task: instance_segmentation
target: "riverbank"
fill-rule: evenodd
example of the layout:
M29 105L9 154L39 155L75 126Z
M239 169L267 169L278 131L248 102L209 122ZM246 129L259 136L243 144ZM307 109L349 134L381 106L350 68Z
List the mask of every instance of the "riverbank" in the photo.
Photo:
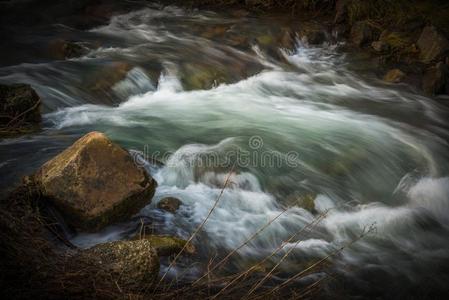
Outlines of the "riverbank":
M366 52L379 68L379 77L393 84L404 83L415 87L429 96L443 96L446 101L449 94L449 6L447 2L438 0L430 1L389 1L381 0L369 1L349 0L327 1L299 1L295 0L279 1L247 1L231 0L225 1L199 0L180 3L176 1L167 1L176 4L215 10L218 6L227 6L238 14L246 15L251 13L255 15L274 14L283 14L289 18L293 17L307 19L313 14L317 17L321 17L321 23L327 23L331 33L342 39L347 40L354 49L347 49L355 52L359 49Z

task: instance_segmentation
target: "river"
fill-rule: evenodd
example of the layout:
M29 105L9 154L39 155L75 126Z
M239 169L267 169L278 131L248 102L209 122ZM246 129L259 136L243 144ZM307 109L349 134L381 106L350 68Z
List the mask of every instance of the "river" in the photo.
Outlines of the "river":
M2 189L18 182L20 176L31 173L82 135L93 130L101 131L133 153L159 183L155 197L132 221L107 228L100 233L73 233L70 241L81 247L132 236L138 230L141 218L147 221L149 230L163 234L174 234L187 238L204 219L219 196L231 166L235 164L229 184L200 234L193 240L199 255L184 259L169 275L181 274L186 281L193 280L204 273L209 257L224 256L273 219L272 223L233 256L221 272L230 273L245 269L271 253L294 234L318 218L323 217L291 240L266 263L268 270L290 251L276 270L276 280L281 282L331 253L329 268L309 273L297 283L308 283L331 274L337 278L327 281L325 291L365 297L407 297L425 290L443 291L449 279L449 181L448 108L404 85L388 85L377 79L370 64L355 54L341 50L342 44L334 42L312 47L297 39L293 49L272 46L271 40L283 32L286 22L279 18L242 16L172 7L146 6L112 17L107 24L81 30L60 23L46 24L24 33L24 40L31 38L42 43L55 38L70 38L96 45L85 56L64 60L36 59L10 65L4 62L0 70L0 83L22 82L31 84L43 99L44 113L43 130L35 134L0 141ZM175 215L156 209L157 201L167 196L178 197L184 204ZM369 228L373 230L352 245L344 247ZM152 163L156 160L162 161L164 165ZM334 254L342 246L344 251Z

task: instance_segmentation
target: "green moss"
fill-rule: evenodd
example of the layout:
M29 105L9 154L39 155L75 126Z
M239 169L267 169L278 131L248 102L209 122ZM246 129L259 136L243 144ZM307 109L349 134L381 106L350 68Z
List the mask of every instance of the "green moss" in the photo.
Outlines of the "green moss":
M266 46L270 45L274 43L274 39L273 36L269 35L264 35L257 37L257 40L261 45Z
M151 235L145 235L141 237L137 234L136 239L140 239L140 238L144 239L150 242L151 246L156 250L159 256L166 256L175 255L181 251L188 241L171 236ZM195 248L190 242L184 250L184 254L192 254L195 252Z
M316 197L316 195L308 194L304 196L299 198L299 205L305 209L311 211L313 211L315 207L314 201Z
M348 5L348 14L350 23L353 23L359 20L366 19L378 20L387 18L391 20L400 21L404 20L407 16L407 12L406 7L410 6L410 2L403 0L397 0L393 1L389 0L375 0L371 1L361 0L351 0Z
M286 200L286 204L289 206L298 206L312 212L314 211L315 207L314 201L316 197L316 194L312 193L303 193L297 192L292 195L288 196Z
M181 79L185 88L189 90L209 89L221 83L226 83L231 81L230 76L222 69L211 66L203 65L199 65L187 63L183 66L182 71L182 77Z
M403 34L396 32L393 32L389 33L385 36L381 37L381 40L385 42L393 49L401 49L405 48L411 44L412 43L410 38Z

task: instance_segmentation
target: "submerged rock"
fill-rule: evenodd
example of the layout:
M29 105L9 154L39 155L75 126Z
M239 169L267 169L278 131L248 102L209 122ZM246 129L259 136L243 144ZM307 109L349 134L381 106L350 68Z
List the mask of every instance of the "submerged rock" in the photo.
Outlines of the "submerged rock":
M42 196L52 202L62 213L69 225L84 230L94 230L112 223L122 221L136 213L151 201L157 184L146 172L135 165L132 158L128 152L112 142L103 134L99 132L91 132L81 138L68 148L54 158L43 165L37 173L33 176L33 180Z
M100 67L92 74L89 74L90 76L84 84L94 93L100 96L106 95L110 93L115 85L122 80L125 79L128 74L128 72L132 70L132 66L126 62L116 62Z
M386 75L383 77L384 81L392 83L398 83L402 82L406 75L405 73L398 69L393 69L389 71L388 71Z
M157 205L158 208L172 213L175 213L183 203L182 202L182 201L176 198L172 197L167 197L162 199L161 199Z
M304 23L301 28L298 32L298 36L302 41L303 42L309 45L320 45L327 41L328 39L328 34L326 30L321 25L314 23Z
M286 204L290 206L298 206L307 210L311 212L315 212L315 205L314 201L316 197L316 194L310 193L302 194L304 193L295 192L287 197L286 200Z
M187 241L185 240L170 236L154 235L145 235L142 237L137 236L136 238L150 242L151 247L153 247L156 251L159 256L169 256L178 254L185 246L183 253L190 255L195 254L196 250L193 244L189 243L186 247Z
M421 52L421 58L423 62L428 63L437 59L441 57L445 52L449 51L449 41L433 26L426 26L423 30L417 44L418 47Z
M202 32L201 36L208 39L218 38L222 38L229 29L229 26L217 25L218 26L213 26L207 27L203 33Z
M293 32L288 28L282 28L282 34L281 34L279 43L282 48L291 50L295 48L295 36Z
M422 85L423 90L426 94L431 95L435 95L442 94L446 92L446 85L449 78L449 67L442 62L441 62L426 70L423 78Z
M217 86L222 83L227 83L231 82L231 74L227 73L223 67L217 66L216 67L204 64L185 63L182 66L181 80L185 89L190 90L210 89Z
M385 43L387 42L380 41L376 41L371 44L371 45L373 49L377 52L384 52L389 50L389 44Z
M80 57L88 53L90 49L86 45L86 43L79 42L73 41L68 41L59 39L51 42L49 46L51 54L58 59L67 59L71 58Z
M149 285L155 282L158 277L160 265L157 253L150 241L143 239L144 240L122 241L100 244L89 249L81 251L74 259L76 263L77 258L81 261L80 266L87 261L94 265L98 265L98 268L93 276L99 280L111 279L115 281L117 285L128 291L140 291Z
M41 103L40 98L34 90L29 85L23 84L15 84L11 85L0 85L0 121L1 135L28 132L38 128L41 121L41 115L40 111Z
M320 30L312 30L314 31L310 31L305 34L304 34L302 39L306 44L313 45L320 45L324 43L327 39L326 33L324 31Z
M380 34L379 30L368 22L366 21L359 21L354 24L351 30L350 37L351 35L351 40L354 45L361 47L373 41L377 40Z

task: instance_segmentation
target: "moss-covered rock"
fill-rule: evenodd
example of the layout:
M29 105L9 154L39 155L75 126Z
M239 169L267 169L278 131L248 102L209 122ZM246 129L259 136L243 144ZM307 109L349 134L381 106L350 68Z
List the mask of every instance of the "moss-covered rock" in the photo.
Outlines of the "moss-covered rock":
M224 69L217 66L214 66L202 64L185 63L182 67L181 81L186 89L189 90L210 89L222 83L227 83L231 81L230 75Z
M371 45L373 49L377 52L385 52L389 50L390 49L389 44L383 41L376 41L371 44Z
M388 60L395 62L402 61L406 61L411 59L415 60L418 56L419 51L414 43L414 39L409 33L403 32L384 30L381 35L378 42L386 45L387 49Z
M264 35L262 35L257 37L256 39L259 44L263 46L269 46L274 44L276 40L275 39L272 35L268 34Z
M310 45L320 45L327 41L329 35L326 28L321 24L314 22L302 22L299 29L297 32L298 37L300 38L303 43Z
M176 198L172 197L167 197L160 200L157 205L158 208L172 213L175 213L179 208L182 204L182 201Z
M151 201L157 184L144 170L137 167L129 153L108 139L104 134L97 132L92 132L85 135L64 151L43 165L40 169L32 178L44 198L52 202L62 213L69 225L79 229L91 231L116 222L122 221L136 213Z
M88 53L89 49L86 43L74 41L69 41L60 39L56 39L58 40L51 41L49 45L49 51L52 57L59 59L67 59L71 58L80 57Z
M286 201L288 206L298 206L307 210L311 212L315 212L315 206L314 201L316 197L316 194L312 193L301 193L297 192L287 197Z
M442 34L433 26L426 26L423 30L419 39L417 45L421 52L420 55L423 62L428 63L440 58L447 52L449 51L449 42L447 38Z
M392 83L398 83L402 82L406 75L405 73L398 69L393 69L387 72L387 73L384 77L384 81Z
M109 94L117 83L126 78L129 71L132 70L132 65L126 62L115 62L96 68L94 72L89 74L83 83L93 94L100 95Z
M303 42L309 45L320 45L324 43L327 39L327 36L325 31L321 29L310 29L308 30L302 31L299 33Z
M158 277L160 265L157 253L149 240L135 240L133 241L122 241L100 244L89 249L80 252L71 259L75 262L80 259L80 267L87 261L93 265L97 265L98 267L93 277L99 280L113 280L121 288L129 292L133 291L138 292L154 283Z
M41 120L41 114L40 110L41 106L41 102L40 98L34 90L29 85L23 84L14 84L12 85L0 85L0 136L7 136L12 134L25 133L30 132L39 128Z
M148 241L150 244L156 251L159 256L169 256L178 254L185 246L183 253L190 255L195 254L196 250L193 244L189 243L185 248L187 241L185 240L170 236L156 235L145 235L141 237L138 234L134 239L140 239Z
M282 48L291 50L295 48L295 35L292 30L291 30L288 28L282 28L281 31L279 42L279 44Z
M350 37L351 35L351 42L355 45L361 47L373 41L377 40L380 35L380 30L369 22L367 21L359 21L354 24L351 30Z

